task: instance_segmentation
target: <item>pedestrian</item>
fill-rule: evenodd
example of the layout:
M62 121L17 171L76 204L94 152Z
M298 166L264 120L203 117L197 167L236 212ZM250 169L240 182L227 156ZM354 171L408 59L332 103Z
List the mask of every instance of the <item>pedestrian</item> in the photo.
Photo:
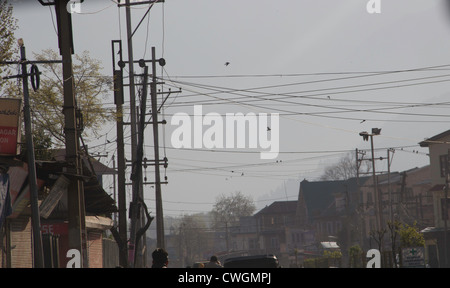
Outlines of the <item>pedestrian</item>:
M153 251L152 255L153 261L152 268L167 268L168 264L168 253L162 248L157 248Z
M218 256L213 255L212 257L211 255L210 262L208 262L205 266L205 268L223 268L223 267L217 257Z

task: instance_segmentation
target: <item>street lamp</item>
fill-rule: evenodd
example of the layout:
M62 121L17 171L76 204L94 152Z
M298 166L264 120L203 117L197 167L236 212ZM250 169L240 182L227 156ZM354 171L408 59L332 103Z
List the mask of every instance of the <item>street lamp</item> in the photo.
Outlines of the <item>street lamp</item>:
M360 132L359 135L362 136L364 141L368 141L370 136L371 146L372 162L373 178L373 182L376 210L377 218L376 216L377 224L377 229L381 231L381 216L382 218L381 209L381 198L378 192L375 168L374 149L373 140L373 136L380 135L381 131L381 128L372 128L372 133L370 134L366 131Z

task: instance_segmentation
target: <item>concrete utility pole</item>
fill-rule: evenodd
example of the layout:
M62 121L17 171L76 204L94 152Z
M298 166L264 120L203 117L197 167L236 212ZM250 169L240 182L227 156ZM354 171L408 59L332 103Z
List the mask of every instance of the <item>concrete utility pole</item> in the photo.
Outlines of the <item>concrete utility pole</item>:
M132 4L130 0L126 0L125 3L126 14L127 36L129 76L130 103L131 137L131 142L132 162L134 166L137 160L137 128L136 105L135 87L134 78L135 80L134 74L133 43L132 38L136 30L132 32L131 17L131 5L147 4L151 4L159 2L164 2L158 0L137 2ZM131 223L130 228L130 240L129 263L132 268L135 262L134 256L135 254L133 250L139 248L134 246L137 241L136 234L142 224L138 220L139 215L142 215L142 210L138 204L141 197L143 199L143 193L142 182L139 176L134 180L132 178L132 200L130 204ZM139 181L139 185L135 185L135 181ZM152 6L150 6L146 14L147 15ZM119 8L124 4L118 4Z
M134 164L136 160L137 141L136 124L137 126L136 109L135 84L133 57L133 43L132 38L131 15L130 0L126 0L125 2L127 34L128 59L129 79L130 106L131 128L131 159ZM138 248L134 246L136 242L135 235L136 237L136 232L139 228L138 215L140 212L137 205L139 193L139 189L136 190L136 186L134 183L137 180L132 180L133 184L132 187L132 199L130 205L131 222L130 229L130 251L129 264L134 268L134 249Z
M117 141L118 177L117 183L118 189L118 199L119 219L118 223L119 229L119 247L120 251L119 256L119 265L122 267L128 267L127 218L127 212L126 191L125 187L126 183L125 170L126 170L124 145L123 116L123 106L124 102L123 87L123 71L124 65L122 57L122 42L119 40L112 40L112 54L114 83L114 101L116 105L117 119ZM115 61L117 53L119 54L119 63ZM115 68L118 63L119 69Z
M160 167L159 151L158 116L157 95L157 91L156 64L155 47L152 47L152 79L151 88L152 120L154 144L155 168L155 188L156 210L157 236L157 247L161 248L165 248L165 244L163 216L163 210L161 190Z
M69 249L76 249L80 252L81 258L80 267L88 267L87 258L87 252L85 251L86 237L84 229L85 225L84 196L84 186L81 180L82 172L81 161L79 151L79 131L77 125L77 113L72 65L73 46L71 16L66 9L69 0L60 0L55 2L55 8L58 18L59 47L63 63L63 78L64 100L63 112L65 119L64 127L66 152L66 161L68 164L67 173L71 178L71 183L68 190L68 215L69 227L68 231L69 241Z
M390 215L390 220L392 224L394 221L393 203L392 194L391 184L390 177L390 172L391 162L390 155L391 151L393 154L395 151L394 149L390 148L388 149L387 150L387 160L388 178L388 189L389 197Z
M19 42L21 57L20 61L2 61L0 64L4 64L8 65L13 64L15 65L20 64L22 69L21 74L17 75L3 77L3 79L22 78L23 84L23 92L24 104L23 108L24 112L24 121L26 141L28 165L28 173L29 183L30 199L33 240L33 247L34 267L39 268L43 268L44 266L42 235L40 227L40 212L38 204L38 195L37 176L36 171L34 146L32 132L31 109L29 99L29 95L28 76L31 76L31 81L32 87L35 91L39 89L40 76L40 72L35 64L42 63L40 64L61 63L61 61L55 60L31 61L26 59L26 54L23 39L19 39L18 42ZM28 75L27 68L28 63L32 65L30 73ZM7 260L8 265L11 263L9 258Z
M40 216L38 202L38 194L37 179L35 163L35 157L33 139L31 125L31 118L28 83L27 64L25 48L22 41L20 48L21 58L22 78L24 98L24 119L27 150L28 166L28 172L31 210L32 214L31 220L32 220L34 267L39 268L44 268L43 253L42 238L40 226ZM32 75L32 77L38 77L38 75Z
M444 206L442 210L444 210L444 212L442 216L444 221L444 268L448 268L448 245L447 241L448 239L447 235L448 229L448 194L450 182L450 149L448 149L447 156L446 166L445 173L446 171L445 177L444 198Z
M377 180L375 168L374 146L373 143L373 136L378 135L380 135L381 129L377 128L373 128L371 134L365 131L360 133L359 135L362 136L364 141L367 141L369 137L370 138L371 146L372 166L373 184L374 189L375 205L375 210L377 217L376 216L377 226L377 230L381 231L382 219L381 194L380 196L379 193L377 185Z
M140 268L145 267L146 261L146 255L145 251L146 246L145 231L142 232L141 227L145 227L145 221L142 213L142 209L146 209L143 205L143 193L142 166L144 150L144 135L146 107L147 98L148 66L142 65L144 69L143 76L141 99L139 108L140 108L139 118L137 147L136 156L136 161L132 165L132 173L131 178L133 182L133 190L139 191L134 205L135 214L139 214L136 225L135 240L133 243L135 245L134 258L135 267Z
M63 106L64 122L65 143L66 153L65 159L67 163L66 174L71 180L68 190L68 225L69 249L77 249L81 256L79 267L88 267L88 260L86 247L87 243L87 237L85 229L85 215L84 192L84 186L82 180L83 175L81 158L79 152L81 127L78 125L80 118L77 112L77 108L75 96L74 85L72 62L72 54L74 53L73 44L71 15L67 10L69 0L56 0L52 2L45 2L42 0L37 0L44 6L55 6L58 30L58 44L62 58L64 102Z

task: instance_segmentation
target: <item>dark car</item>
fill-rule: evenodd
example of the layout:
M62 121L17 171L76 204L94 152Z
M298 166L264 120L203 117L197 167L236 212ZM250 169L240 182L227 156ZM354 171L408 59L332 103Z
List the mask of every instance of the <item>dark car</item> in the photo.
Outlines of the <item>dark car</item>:
M256 255L254 256L245 256L229 258L225 260L223 264L224 268L279 268L279 261L275 255Z

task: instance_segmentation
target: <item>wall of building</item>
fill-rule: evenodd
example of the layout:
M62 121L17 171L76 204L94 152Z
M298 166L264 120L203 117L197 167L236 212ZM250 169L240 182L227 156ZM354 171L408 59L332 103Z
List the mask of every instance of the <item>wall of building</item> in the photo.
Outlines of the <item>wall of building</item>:
M31 223L30 218L26 217L19 217L12 220L10 222L11 258L11 268L33 268L33 258L32 243L30 240L32 237Z
M102 233L100 232L89 231L88 234L88 246L89 268L103 268L103 252L102 237Z
M431 170L431 174L432 184L434 185L441 184L445 184L445 177L442 177L441 174L440 155L447 155L450 147L450 145L448 144L430 143L429 148L430 162ZM450 136L445 137L441 138L443 139L439 139L439 143L441 141L447 142L450 141Z

